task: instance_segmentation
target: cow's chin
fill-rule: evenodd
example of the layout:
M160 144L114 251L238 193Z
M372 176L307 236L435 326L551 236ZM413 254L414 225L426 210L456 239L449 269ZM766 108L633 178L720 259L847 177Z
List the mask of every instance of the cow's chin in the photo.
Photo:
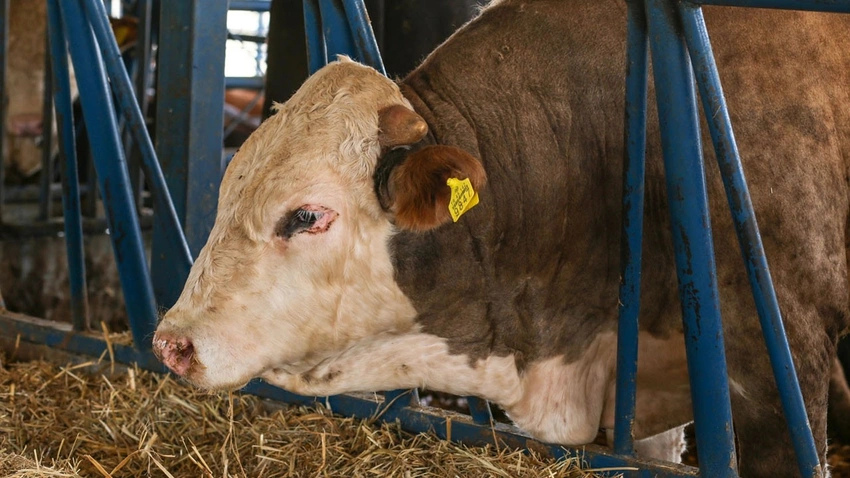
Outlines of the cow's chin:
M300 374L290 371L287 367L283 366L284 367L277 367L264 372L260 377L266 382L272 385L276 386L293 393L303 393L300 384L303 384Z
M217 376L207 373L207 369L203 365L195 364L186 374L181 377L181 379L196 388L211 392L224 391L236 391L246 386L252 379L257 377L257 374L239 375L234 381L234 377L225 375Z
M292 393L308 396L325 396L349 392L352 390L341 389L329 382L317 382L310 379L310 373L297 373L287 369L284 367L271 369L265 372L260 376L264 381Z

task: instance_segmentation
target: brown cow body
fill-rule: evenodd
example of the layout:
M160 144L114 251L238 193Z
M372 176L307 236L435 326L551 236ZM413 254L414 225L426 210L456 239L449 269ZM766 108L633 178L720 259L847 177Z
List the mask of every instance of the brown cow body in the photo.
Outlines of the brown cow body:
M397 87L372 70L344 60L317 73L247 141L224 176L217 222L181 297L160 326L153 345L168 366L202 388L236 387L257 376L301 394L323 394L417 386L482 396L500 404L521 428L544 440L568 444L589 443L599 428L612 428L620 245L625 6L622 2L504 1L489 8L445 43ZM850 132L850 50L830 43L850 34L850 19L829 15L725 9L705 12L819 453L825 458L827 391L836 338L848 323L847 238L848 201L847 168ZM638 452L645 456L677 460L682 448L680 427L692 419L681 320L655 112L650 110L637 418ZM794 458L716 166L707 168L741 475L774 476L795 473ZM479 204L456 223L448 225L446 176L468 176L479 190L482 186ZM413 134L415 144L387 139L392 106L412 107L427 124L429 135Z

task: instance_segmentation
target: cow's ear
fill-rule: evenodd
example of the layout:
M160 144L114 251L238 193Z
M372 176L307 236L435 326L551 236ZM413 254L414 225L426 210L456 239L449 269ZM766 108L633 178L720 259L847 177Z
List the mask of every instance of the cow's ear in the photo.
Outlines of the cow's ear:
M379 141L384 149L390 149L398 146L411 145L421 140L428 133L428 125L417 113L403 105L397 104L383 108L379 112Z
M416 231L425 231L438 226L452 219L449 209L449 204L452 198L452 188L447 185L448 178L468 179L476 193L482 189L486 182L486 174L480 161L465 151L456 147L441 145L432 145L410 152L397 150L392 152L399 156L386 158L390 170L384 187L378 190L382 205L393 214L395 223L399 228Z

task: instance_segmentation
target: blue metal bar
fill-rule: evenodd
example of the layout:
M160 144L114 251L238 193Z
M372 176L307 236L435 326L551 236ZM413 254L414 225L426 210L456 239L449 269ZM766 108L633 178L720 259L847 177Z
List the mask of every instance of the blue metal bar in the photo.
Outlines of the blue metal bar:
M136 101L146 123L148 107L148 90L151 74L151 38L152 0L136 0L134 15L138 18L137 38L133 57L135 68L131 74L134 84ZM142 204L142 178L140 165L142 160L140 148L134 148L131 141L132 133L125 135L125 150L129 156L127 161L130 166L131 185L136 203L140 208Z
M8 98L6 94L6 77L8 53L8 34L10 14L9 0L0 0L0 129L0 162L0 194L0 225L3 221L5 205L5 171L6 167L5 160L6 156L5 153L7 149L5 129L7 122Z
M157 318L156 309L142 241L138 219L129 185L129 179L116 123L112 100L102 62L94 36L83 14L82 6L79 0L60 1L63 25L67 36L74 39L69 45L81 95L80 99L92 148L111 238L135 346L141 350L149 349Z
M169 46L159 49L156 128L157 150L176 212L184 228L191 255L195 257L206 242L215 219L221 173L222 136L223 132L224 62L226 34L227 2L211 2L199 0L161 2L159 44ZM152 272L159 305L168 308L177 300L184 283L182 274L175 273L175 252L164 228L155 224L152 249Z
M358 60L357 51L352 32L345 13L342 0L318 0L319 11L321 16L321 24L322 32L326 46L326 57L328 62L335 60L337 55L341 54L350 55L353 59Z
M336 55L345 54L360 62L371 66L386 75L365 8L361 0L305 0L305 25L308 44L308 60L311 74L326 63L335 59ZM320 64L319 60L322 56L322 48L324 48L324 61ZM316 38L317 33L323 38L323 42Z
M827 12L840 13L850 13L850 0L686 0L688 3L698 5L707 5L730 6L797 10Z
M54 179L54 168L52 155L53 129L53 122L52 71L49 41L49 37L46 31L44 42L45 53L43 102L42 109L42 139L41 143L42 155L42 167L40 183L39 219L46 221L52 216L52 200L51 185Z
M85 188L86 194L83 206L84 215L90 218L95 218L99 216L97 208L98 199L101 192L98 187L97 179L94 162L92 159L91 145L89 145L88 157L86 162L87 174L87 183ZM78 134L87 133L87 127L78 130ZM85 126L84 121L80 122Z
M417 389L400 389L398 390L383 392L384 399L380 406L381 413L386 413L387 411L419 405L419 394Z
M67 54L68 51L61 16L59 0L48 0L47 7L48 34L49 42L48 57L52 59L52 93L56 110L60 156L63 160L62 165L62 178L65 239L67 252L70 290L70 299L72 322L74 330L83 331L89 328L88 308L83 239L83 232L74 126L73 110Z
M328 60L327 47L323 33L322 17L318 3L319 0L303 0L305 31L307 48L308 68L311 75L327 64Z
M264 44L267 40L267 37L264 35L252 35L250 34L234 33L228 30L226 39L246 43ZM257 56L260 56L260 51L258 49ZM259 70L257 74L260 74ZM255 55L255 59L257 58Z
M798 460L801 476L820 476L822 472L786 335L779 307L735 139L719 76L702 13L699 7L679 5L679 10L703 105L736 231L752 289L755 302L787 423Z
M635 413L640 297L641 257L643 225L648 65L648 44L644 4L642 0L627 1L627 32L626 87L624 132L623 225L621 240L621 281L619 295L617 378L615 405L614 451L618 454L627 455L633 453L633 428Z
M237 88L258 90L262 90L264 87L264 77L258 76L256 77L229 77L225 78L225 88L229 89L232 88Z
M270 10L271 4L271 0L230 0L229 5L229 11L243 11L266 12Z
M348 27L351 32L359 61L374 68L386 76L386 72L381 57L378 47L363 0L343 0L344 8L348 22Z
M77 354L82 354L97 358L102 357L107 350L107 345L104 340L91 334L73 330L70 324L30 317L7 311L0 311L0 342L4 339L15 341L20 337L20 341L48 346L55 349ZM112 346L116 362L127 364L137 364L144 369L160 373L167 373L166 367L148 350L139 350L132 346L113 343ZM69 0L49 0L64 4Z
M681 302L697 443L700 454L700 476L716 478L738 476L722 328L702 154L692 70L672 0L648 0L647 15L667 185L667 191Z
M305 23L305 31L307 46L308 70L311 75L327 64L328 60L328 55L326 42L323 33L322 18L317 0L303 0Z
M150 185L153 199L155 228L162 233L162 238L167 242L172 262L171 267L172 274L169 284L179 294L192 266L193 260L170 196L166 182L156 156L143 116L113 33L109 24L107 13L101 0L82 0L89 21L95 34L109 74L112 86L124 115L128 122L135 141L141 151L141 166Z
M469 396L467 400L471 416L474 423L481 425L485 425L493 423L493 415L488 401L479 397Z

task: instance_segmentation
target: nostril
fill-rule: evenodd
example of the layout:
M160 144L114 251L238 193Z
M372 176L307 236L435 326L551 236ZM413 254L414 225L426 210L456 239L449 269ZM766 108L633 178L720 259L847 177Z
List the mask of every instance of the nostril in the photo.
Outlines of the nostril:
M178 375L182 376L185 375L191 366L194 358L194 347L191 341L185 337L175 337L164 334L156 334L153 341L153 350L156 356L171 370Z

